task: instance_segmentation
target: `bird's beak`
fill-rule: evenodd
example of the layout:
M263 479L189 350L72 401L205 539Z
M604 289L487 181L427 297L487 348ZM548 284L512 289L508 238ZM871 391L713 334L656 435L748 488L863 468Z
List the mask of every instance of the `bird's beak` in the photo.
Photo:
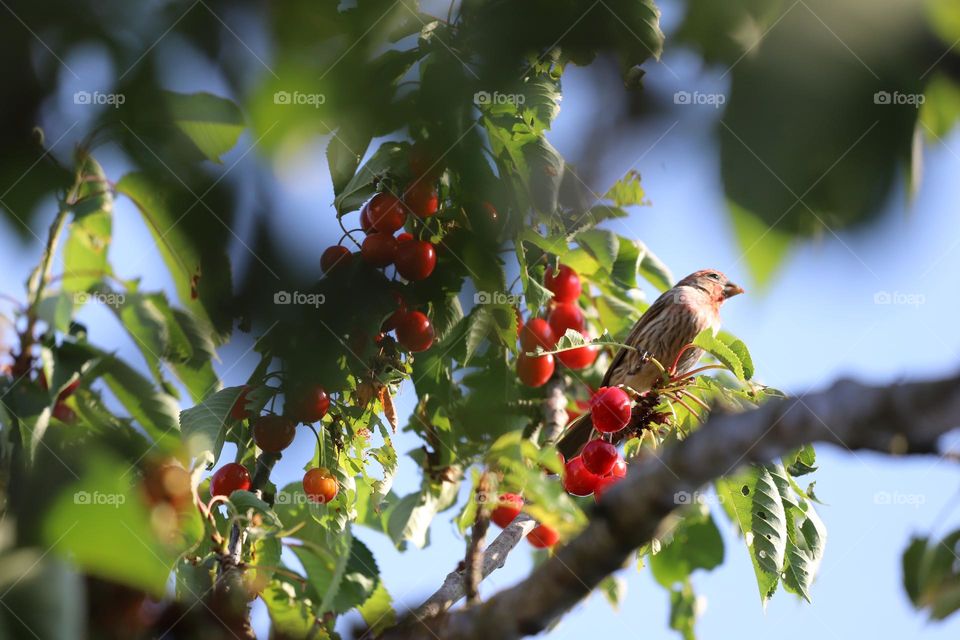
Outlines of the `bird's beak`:
M744 289L740 286L732 282L728 282L723 289L723 295L724 299L728 299L734 296L744 293Z

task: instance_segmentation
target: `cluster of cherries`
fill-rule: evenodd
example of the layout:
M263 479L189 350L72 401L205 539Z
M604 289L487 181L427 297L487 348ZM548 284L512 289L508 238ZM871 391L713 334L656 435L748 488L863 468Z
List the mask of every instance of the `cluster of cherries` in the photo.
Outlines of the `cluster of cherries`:
M320 420L326 415L330 405L330 398L321 385L314 385L294 395L288 417L272 414L267 414L253 417L247 406L247 397L252 387L245 387L230 411L231 419L239 421L251 419L254 443L265 453L280 453L292 443L298 423L311 424ZM233 461L222 466L211 476L210 495L228 497L235 490L249 490L253 484L247 467ZM330 470L324 467L308 469L302 480L304 492L311 501L322 504L330 503L339 492L338 483Z
M560 265L556 271L548 266L544 280L544 286L554 294L547 318L531 318L518 329L521 352L516 365L519 378L526 386L539 387L546 383L555 371L556 363L553 355L528 356L526 352L534 352L537 346L550 351L569 328L584 335L585 323L584 315L577 302L583 289L578 273L566 265ZM561 352L555 356L563 365L575 370L583 369L592 365L597 358L599 347L591 345Z
M362 207L360 217L361 229L366 235L361 245L360 256L363 261L372 266L382 268L394 265L398 274L408 281L417 281L425 279L434 271L437 259L435 247L430 241L416 239L413 234L404 232L394 236L405 224L409 212L421 219L429 218L437 213L439 206L438 193L428 180L419 180L407 190L402 199L389 192L378 193ZM326 248L321 257L321 266L324 272L328 273L351 260L354 255L344 246L339 244Z
M580 454L565 463L563 474L563 487L570 494L580 496L594 495L595 500L599 501L606 490L626 475L626 464L613 444L602 439L594 439L587 443ZM631 413L631 402L628 394L618 387L601 387L592 397L589 404L594 428L602 434L615 433L625 428L630 421Z

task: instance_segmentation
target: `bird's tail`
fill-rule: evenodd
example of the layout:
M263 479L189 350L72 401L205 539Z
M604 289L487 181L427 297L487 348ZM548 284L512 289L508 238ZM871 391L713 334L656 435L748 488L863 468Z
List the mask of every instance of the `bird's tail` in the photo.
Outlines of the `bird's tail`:
M577 455L590 439L593 431L593 424L590 411L587 411L576 418L569 424L561 437L556 444L558 450L563 456L565 460L569 460Z

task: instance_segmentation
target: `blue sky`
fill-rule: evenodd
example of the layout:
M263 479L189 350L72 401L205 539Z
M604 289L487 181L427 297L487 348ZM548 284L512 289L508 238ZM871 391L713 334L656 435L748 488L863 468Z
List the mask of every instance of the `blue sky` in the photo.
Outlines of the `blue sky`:
M761 380L797 395L822 388L843 375L876 382L941 375L955 370L960 358L960 333L956 329L956 275L960 270L960 181L960 136L955 135L925 151L926 178L913 202L901 190L894 194L877 225L863 232L831 234L792 250L769 289L755 290L727 220L711 126L723 113L705 105L679 108L624 134L603 159L603 179L610 184L631 167L640 170L652 206L635 209L627 220L610 223L616 231L642 240L679 275L704 267L721 268L749 290L724 308L725 326L748 342ZM819 451L818 494L826 504L819 511L830 532L824 562L809 605L781 592L762 610L746 550L719 513L726 544L726 562L713 572L695 574L695 587L708 603L699 627L702 638L757 637L767 632L788 639L819 635L827 639L851 636L957 638L960 619L931 624L912 610L900 587L899 556L912 533L948 532L960 519L949 507L956 500L957 476L954 464L930 459L893 460L875 455L823 448ZM331 191L321 142L277 163L276 219L283 221L290 254L316 266L322 248L335 242ZM599 595L579 606L549 637L578 638L599 632L669 639L667 594L645 572L623 571L629 590L620 612L614 613ZM384 537L365 531L359 534L376 553L385 582L399 604L416 604L438 585L463 554L463 543L454 532L448 512L436 520L429 548L399 554ZM144 275L144 288L168 287L161 261L132 207L125 201L117 207L113 260L122 276ZM566 77L563 110L550 137L561 151L574 157L582 146L584 118L603 117L609 95L598 95L584 79L589 71L571 68ZM39 253L39 243L18 245L7 222L0 222L0 291L22 297L22 286ZM698 69L693 59L681 53L666 57L679 79L652 65L646 83L666 89L725 88L722 82ZM132 345L114 330L102 308L84 309L92 339L136 358ZM312 435L304 430L277 469L277 484L297 480L313 446ZM483 584L487 595L522 578L531 567L526 543L521 543L506 567ZM226 347L219 367L227 385L244 381L255 361L243 345ZM106 149L99 155L114 179L128 167L124 159ZM64 119L51 117L47 138L54 141L73 120L65 98ZM241 183L259 161L253 153L241 160L228 179ZM415 490L420 480L408 464L395 485L401 494ZM204 78L171 79L172 89L217 89ZM914 304L876 304L877 292L913 296ZM47 205L33 228L39 236L54 213ZM245 138L227 159L227 165L240 158L252 142ZM400 400L401 416L409 413L412 393L407 385ZM413 438L400 435L397 447L404 452L418 445ZM876 504L878 491L900 497L891 504ZM67 155L75 136L67 134L56 150ZM251 258L239 243L234 250L239 263Z

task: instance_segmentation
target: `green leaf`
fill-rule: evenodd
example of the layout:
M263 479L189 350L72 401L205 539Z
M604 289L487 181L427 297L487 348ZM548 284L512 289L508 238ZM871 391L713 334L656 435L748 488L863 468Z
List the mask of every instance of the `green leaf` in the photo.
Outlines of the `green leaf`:
M239 513L244 514L249 510L253 510L265 517L265 523L271 526L277 527L281 526L280 519L271 507L264 501L255 494L249 491L241 490L236 490L231 493L229 499Z
M358 609L369 630L370 635L374 637L379 636L383 631L397 623L397 615L393 607L391 596L381 581L377 586L373 593Z
M328 637L312 610L312 602L306 598L299 586L288 578L277 575L267 588L261 592L260 597L265 604L271 621L271 631L279 637L294 638L302 638L315 637L319 639Z
M781 494L774 479L773 473L782 474L776 467L754 465L734 476L721 479L716 483L717 491L728 515L744 535L754 567L762 602L766 602L775 592L785 560L787 537L787 516Z
M610 575L603 579L597 587L607 600L615 611L619 609L620 605L626 596L627 586L626 580L614 575Z
M641 242L637 241L641 256L639 270L645 279L654 285L661 292L671 288L673 280L672 274L666 265Z
M682 587L671 590L670 601L671 605L669 619L670 628L679 632L685 640L695 640L695 623L700 613L696 596L689 579L684 582Z
M176 550L158 538L136 482L137 477L126 462L103 453L88 450L86 463L77 482L60 493L43 520L43 535L45 542L53 552L65 558L85 572L144 590L158 598L163 596L169 574L173 568L177 554Z
M420 492L410 494L401 499L391 510L388 517L388 533L398 548L402 548L409 541L419 548L424 548L429 542L429 528L435 516L455 503L460 482L445 482L440 485L427 484Z
M75 345L79 348L87 350L96 361L85 375L90 379L101 377L122 406L129 412L130 417L140 425L158 443L179 442L179 406L175 398L157 387L148 379L131 366L114 356L88 345Z
M174 372L190 393L196 403L219 388L219 381L213 369L212 363L215 347L210 338L212 330L185 311L171 307L165 295L161 293L146 294L131 290L123 294L115 294L119 302L112 308L140 351L159 385L167 385L163 375L162 362L170 363Z
M644 198L645 194L644 190L641 184L641 178L639 172L632 170L610 187L604 197L604 199L613 201L616 207L621 207L645 204Z
M712 355L729 370L740 380L746 380L744 366L737 354L726 344L714 335L713 330L709 328L704 330L694 339L693 344L703 349Z
M530 173L526 177L532 201L536 209L543 213L552 215L556 211L558 203L559 190L564 170L564 159L545 137L538 137L534 142L523 146L523 153Z
M179 421L184 440L192 457L201 458L208 452L213 455L211 465L216 463L225 440L230 411L241 394L243 386L225 388L213 394L197 405L181 412Z
M78 203L72 207L73 217L68 227L63 252L64 269L63 290L70 292L80 292L88 290L102 280L102 276L110 272L108 252L112 239L113 194L102 168L92 157L85 156L80 171L88 181L83 183L78 191Z
M371 141L370 132L364 127L357 125L352 124L343 126L333 134L328 144L326 152L335 194L340 195L350 182L356 172L357 168Z
M243 116L236 104L229 100L205 92L190 94L186 94L164 91L163 93L170 113L176 125L196 146L201 153L211 161L221 164L221 156L234 147L245 128Z
M593 229L579 233L576 237L577 242L592 256L602 268L611 272L619 254L620 237L612 232L598 229Z
M123 177L116 185L117 192L128 196L140 211L173 279L180 303L201 321L212 324L216 332L213 337L218 345L224 341L232 329L232 316L230 312L233 296L230 267L224 246L201 231L209 225L224 223L210 220L213 216L188 189L143 173L131 173ZM195 217L199 222L191 222Z
M803 501L802 508L786 507L792 511L792 529L789 533L786 551L786 561L783 573L784 584L786 588L801 595L806 601L811 602L810 588L818 572L826 544L826 529L816 512L811 502Z
M669 540L661 546L661 551L650 556L650 565L654 578L663 586L669 588L679 583L685 582L695 569L711 570L723 563L724 555L724 548L721 535L708 511L695 511L681 518L669 536Z
M374 180L390 172L401 173L407 172L409 160L410 146L407 142L385 142L377 150L343 187L336 197L334 203L338 217L357 209L369 198L375 193Z

